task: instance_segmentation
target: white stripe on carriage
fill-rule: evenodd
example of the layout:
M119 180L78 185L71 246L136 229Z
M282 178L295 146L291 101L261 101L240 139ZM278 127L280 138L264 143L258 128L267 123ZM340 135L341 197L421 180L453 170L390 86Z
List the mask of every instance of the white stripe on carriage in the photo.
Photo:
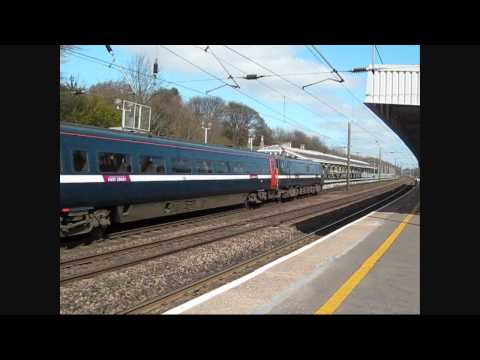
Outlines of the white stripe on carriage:
M101 175L60 175L60 183L103 183L104 181L103 176Z
M207 175L190 174L180 175L163 175L151 174L149 175L129 175L131 182L146 182L169 181L188 181L211 180L239 180L262 179L270 179L272 175ZM104 180L102 175L60 175L60 183L103 183Z
M302 179L311 178L315 178L318 176L314 175L282 175L278 175L278 179L296 179L300 178ZM321 176L317 177L320 178L320 177Z
M213 180L249 180L251 175L190 175L187 174L183 175L130 175L131 182L144 182L167 181L178 181Z

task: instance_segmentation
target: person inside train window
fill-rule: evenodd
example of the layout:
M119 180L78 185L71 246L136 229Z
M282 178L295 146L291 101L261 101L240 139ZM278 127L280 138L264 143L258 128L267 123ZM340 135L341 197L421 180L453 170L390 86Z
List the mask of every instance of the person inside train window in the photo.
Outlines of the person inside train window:
M75 172L87 172L88 170L87 158L87 154L85 151L75 150L77 151L73 151L72 155L73 161L73 168Z
M216 173L228 173L228 168L226 162L222 161L216 161L215 164L215 169Z
M197 160L197 172L202 174L211 173L213 172L211 168L211 164L210 161L202 160Z
M112 162L113 158L113 154L107 153L101 153L100 152L98 161L99 169L102 172L112 172L113 170L113 166Z
M155 171L155 167L154 162L152 157L149 157L148 159L147 172L153 172Z
M201 161L200 168L200 172L204 173L208 173L209 169L208 168L208 163L207 165L206 161Z
M107 165L108 171L113 172L117 171L119 166L118 161L115 160L117 160L113 154L111 154L108 156L108 160Z
M232 162L231 164L232 172L236 174L240 174L242 171L241 172L241 167L240 163L236 162Z
M103 153L99 153L99 170L102 172L131 172L131 166L129 163L128 156L123 154Z
M140 171L143 173L165 173L165 161L163 158L159 157L145 156L141 156L140 159Z
M131 169L130 166L127 161L127 157L119 154L118 157L120 162L120 166L119 166L117 171L120 172L130 172Z
M157 166L156 167L156 172L159 173L165 173L165 168L166 170L165 164L165 160L160 158L157 158L156 161Z
M140 159L140 171L143 173L152 173L155 171L154 167L153 158L151 157L146 156L142 156Z
M115 158L113 154L109 154L109 156L107 158L107 167L111 170L109 171L114 171L114 170L116 167L115 163Z
M178 173L191 173L191 168L190 161L186 159L182 158L177 158L173 160L173 162L172 171Z

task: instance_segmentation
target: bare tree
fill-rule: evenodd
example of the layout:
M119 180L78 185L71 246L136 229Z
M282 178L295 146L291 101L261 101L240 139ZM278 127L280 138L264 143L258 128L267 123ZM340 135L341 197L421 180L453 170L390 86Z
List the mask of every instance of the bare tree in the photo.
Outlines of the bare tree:
M128 70L126 74L128 82L132 88L135 100L138 103L145 104L149 103L154 92L156 85L153 75L153 68L151 63L145 55L136 55L131 61L128 66Z
M255 146L259 146L261 142L261 138L263 135L264 140L264 144L268 145L272 145L273 143L273 132L269 127L265 121L261 116L257 116L255 120L256 120L253 125L254 135L254 144Z
M188 103L187 105L191 110L194 115L200 120L211 121L221 120L221 118L225 109L225 101L218 97L193 97Z
M170 89L160 89L153 92L150 104L152 107L152 117L151 122L152 126L151 130L155 135L174 137L189 140L198 140L201 136L200 123L197 121L189 108L183 104L181 97L177 89L174 88Z
M245 145L247 143L250 130L252 130L254 125L259 117L259 114L251 108L242 104L234 102L229 102L225 111L224 123L225 135L230 138L234 146Z
M116 98L135 101L132 90L129 84L124 81L107 81L92 85L89 89L89 93L100 96L104 98L113 105Z
M197 122L199 127L203 123L210 126L210 129L208 135L208 142L218 144L225 143L226 138L223 135L223 126L222 121L224 116L226 105L224 100L218 97L194 97L186 104L193 117Z

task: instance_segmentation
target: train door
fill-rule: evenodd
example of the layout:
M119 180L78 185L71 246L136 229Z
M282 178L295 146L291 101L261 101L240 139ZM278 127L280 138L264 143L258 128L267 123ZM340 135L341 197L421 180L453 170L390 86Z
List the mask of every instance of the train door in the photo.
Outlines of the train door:
M270 189L274 190L278 188L278 170L277 168L275 159L273 157L269 157L268 159L269 165L269 169L271 177L270 188Z

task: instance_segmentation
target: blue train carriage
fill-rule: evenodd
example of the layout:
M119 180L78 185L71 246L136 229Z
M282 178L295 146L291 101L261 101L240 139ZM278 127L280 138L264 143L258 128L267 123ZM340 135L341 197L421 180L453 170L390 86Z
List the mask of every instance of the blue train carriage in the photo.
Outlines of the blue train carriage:
M317 194L321 192L324 184L324 171L321 164L308 160L301 160L284 157L277 160L279 175L278 174L280 194L282 199L295 198L301 195Z
M266 154L215 146L210 146L170 140L148 135L62 123L60 129L60 237L90 232L94 229L104 229L114 223L121 223L243 203L247 206L274 199L282 199L320 191L323 184L323 175L321 166L312 162L287 159L276 159Z
M85 233L97 227L104 228L111 224L145 219L234 204L257 202L259 198L271 198L276 191L271 183L272 159L263 154L214 146L209 146L169 140L147 135L62 123L60 129L60 236Z

